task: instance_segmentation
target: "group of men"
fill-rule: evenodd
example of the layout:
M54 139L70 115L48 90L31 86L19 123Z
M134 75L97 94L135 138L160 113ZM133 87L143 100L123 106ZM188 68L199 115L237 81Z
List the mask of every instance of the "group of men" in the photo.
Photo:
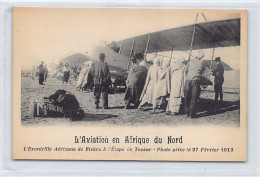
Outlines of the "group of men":
M170 63L163 64L158 60L153 61L154 64L148 70L145 64L145 60L139 63L134 59L130 68L127 83L126 82L127 88L125 96L125 108L129 108L131 103L133 103L135 108L137 108L147 103L153 104L153 113L157 107L169 102L164 108L169 111L174 110L175 114L179 112L180 105L184 104L186 115L192 118L196 117L197 108L197 104L201 89L201 82L202 74L205 68L205 64L201 59L206 55L201 51L199 51L196 57L188 61L183 60L176 63L174 67L170 68ZM103 103L102 107L107 110L108 106L108 98L109 86L111 82L111 77L107 63L105 61L105 54L101 53L99 56L99 61L94 63L93 68L94 92L96 108L99 108L100 97L102 96ZM224 81L224 69L219 57L216 57L214 66L213 64L211 73L214 78L215 102L217 103L219 95L221 103L223 100L222 86ZM177 111L175 111L176 105L177 107Z
M140 108L150 103L153 107L153 114L158 107L165 109L168 112L173 112L175 115L179 113L181 105L184 105L187 117L196 118L197 104L201 89L201 82L202 74L205 68L205 63L201 60L205 54L201 51L199 51L195 58L185 62L184 58L176 61L173 66L170 66L170 62L163 62L156 57L153 61L153 66L148 67L145 60L133 57L126 82L127 87L124 100L126 109L130 108L130 104L134 104L134 108ZM98 109L100 105L100 98L102 98L102 109L108 109L108 99L109 87L111 83L111 77L108 65L105 61L105 53L100 53L98 61L90 65L88 69L92 76L91 79L94 85L94 95L96 108ZM219 57L217 57L211 71L214 78L215 102L217 103L219 96L221 103L223 100L222 85L224 81L224 70ZM42 61L37 70L40 86L45 84L42 83L47 80L48 70L47 65ZM63 68L64 78L63 82L68 82L68 80L70 73L69 65L65 64ZM88 81L90 77L87 77L86 81Z
M184 105L185 111L187 116L192 118L196 117L198 99L201 91L201 82L202 74L205 68L205 63L201 60L205 54L201 51L199 51L195 58L192 59L187 62L184 58L176 61L172 67L169 62L164 63L156 57L153 61L153 66L148 67L146 62L139 58L133 57L126 82L127 87L124 100L126 109L130 108L130 104L134 104L134 108L140 108L150 103L153 107L153 114L158 107L165 109L168 113L171 112L178 115L181 105ZM88 69L92 76L91 79L94 85L94 95L96 108L98 109L100 105L100 97L102 100L102 109L108 109L108 99L109 87L111 83L111 77L108 65L105 61L105 53L100 53L98 61L90 65ZM217 103L219 96L221 103L223 100L222 85L224 81L224 70L219 57L215 58L215 63L212 67L211 75L214 76L215 103ZM40 85L45 85L42 83L46 80L48 73L48 69L43 60L36 70L36 76L38 75ZM63 82L68 82L70 73L69 65L65 64L62 70L64 74ZM82 75L82 77L81 86L84 80ZM89 76L85 80L89 81Z

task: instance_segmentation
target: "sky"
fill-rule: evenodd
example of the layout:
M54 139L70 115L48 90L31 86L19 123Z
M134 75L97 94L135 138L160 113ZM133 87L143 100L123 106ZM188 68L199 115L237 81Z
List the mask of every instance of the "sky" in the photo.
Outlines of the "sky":
M198 23L206 21L201 14L203 12L206 17L207 21L212 21L239 18L240 14L235 11L212 11L206 10L202 11L198 10L146 9L109 9L101 8L97 9L93 8L14 8L13 22L14 58L21 61L22 68L27 69L32 68L33 65L38 65L43 59L47 63L53 62L57 63L62 59L70 55L77 53L86 54L89 48L99 44L100 40L112 41L116 41L140 35L171 28L194 24L197 12L199 14L198 19ZM239 69L239 52L240 47L233 47L229 48L215 49L215 55L222 55L223 61L235 68ZM211 58L211 50L205 51L207 57Z

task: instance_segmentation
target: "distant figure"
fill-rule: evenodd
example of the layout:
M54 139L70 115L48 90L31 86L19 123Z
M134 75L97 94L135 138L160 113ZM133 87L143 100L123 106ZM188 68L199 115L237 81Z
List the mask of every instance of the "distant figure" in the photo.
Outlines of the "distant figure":
M37 66L36 69L36 77L39 77L39 66Z
M115 41L112 41L111 44L110 50L111 49L115 52L119 53L120 49L119 46L118 48Z
M45 83L47 80L46 80L48 76L48 68L46 63L45 66L45 70L44 79Z
M166 110L167 105L167 101L166 100L168 96L169 98L171 88L170 81L170 60L163 60L160 62L162 62L161 66L158 71L158 80L155 89L155 103L153 106L153 112L151 113L155 113L156 108L160 107L160 109Z
M109 86L111 82L111 78L109 69L107 64L105 61L105 55L104 53L100 53L99 57L99 61L94 63L93 71L94 83L95 88L94 91L95 100L96 108L97 110L99 107L99 100L102 92L102 97L103 103L102 107L103 109L107 109L108 107L108 98Z
M67 84L69 82L70 74L70 68L68 64L69 63L66 63L63 68L62 70L63 72L63 85L65 81Z
M45 71L44 63L43 60L39 66L39 84L41 85L45 85L43 84Z
M140 102L139 109L147 104L151 104L155 106L156 102L155 93L155 88L157 84L158 78L158 71L160 67L160 60L157 56L153 61L153 65L149 68L145 83L144 88L140 97L141 104Z
M183 97L184 99L184 90L185 76L185 72L184 57L181 58L176 60L173 65L171 69L171 89L169 101L168 100L167 112L170 113L170 112L174 114L175 115L179 114L180 109L182 102Z
M223 102L223 98L222 87L224 80L224 68L222 64L221 63L220 57L216 57L215 60L216 64L214 65L213 66L212 71L212 75L215 76L214 81L215 100L215 104L217 104L218 98L220 94L220 99L221 103Z
M34 80L36 76L36 69L34 65L32 71L31 76L33 80Z
M204 52L200 51L199 51L197 55L194 59L192 59L187 63L187 67L186 72L187 72L184 90L185 109L187 117L195 118L196 117L197 107L196 109L197 103L197 99L199 98L200 90L200 83L201 75L204 69L205 69L205 65L201 59L205 56Z
M140 99L141 94L144 87L145 82L148 70L147 69L144 65L145 61L142 61L139 65L137 64L135 59L132 59L133 64L130 69L128 75L128 77L126 83L127 88L126 91L124 101L125 99L125 107L126 109L130 108L130 104L133 103L135 108L138 108L140 102L139 98Z
M73 68L74 81L75 80L77 80L79 74L78 71L78 66L76 64Z

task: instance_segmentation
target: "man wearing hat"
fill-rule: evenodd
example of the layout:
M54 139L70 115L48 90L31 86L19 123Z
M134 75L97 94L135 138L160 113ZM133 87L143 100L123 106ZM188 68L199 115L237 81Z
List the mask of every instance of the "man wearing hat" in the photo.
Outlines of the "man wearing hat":
M41 85L45 85L43 83L44 79L45 69L44 65L44 61L41 61L41 63L38 68L39 68L39 84Z
M204 68L205 70L205 65L203 61L200 60L205 56L205 55L203 51L199 51L196 57L195 58L190 60L187 64L186 73L187 73L186 78L184 89L184 93L185 109L187 116L188 117L195 118L197 109L196 107L197 103L197 98L199 97L200 89L200 85L201 73L202 75Z
M99 57L99 61L94 63L93 71L94 81L94 85L95 87L94 92L96 108L98 109L99 107L99 100L102 92L102 97L103 103L102 108L107 109L108 107L108 98L109 86L111 82L111 78L109 69L107 64L105 61L105 55L104 53L100 53Z
M223 102L223 98L222 87L224 80L224 68L222 64L221 63L220 57L216 57L215 59L215 63L212 68L212 75L215 76L214 81L215 100L215 104L217 104L218 98L220 94L220 99L221 103Z

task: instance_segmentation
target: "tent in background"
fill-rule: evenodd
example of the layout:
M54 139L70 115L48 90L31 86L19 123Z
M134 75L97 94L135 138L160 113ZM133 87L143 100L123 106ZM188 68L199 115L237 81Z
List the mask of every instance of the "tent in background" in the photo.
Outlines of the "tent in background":
M85 55L80 53L75 53L77 54L74 54L64 58L65 59L60 60L60 64L64 64L68 63L71 66L73 66L77 65L81 66L85 63L84 62L91 60Z

